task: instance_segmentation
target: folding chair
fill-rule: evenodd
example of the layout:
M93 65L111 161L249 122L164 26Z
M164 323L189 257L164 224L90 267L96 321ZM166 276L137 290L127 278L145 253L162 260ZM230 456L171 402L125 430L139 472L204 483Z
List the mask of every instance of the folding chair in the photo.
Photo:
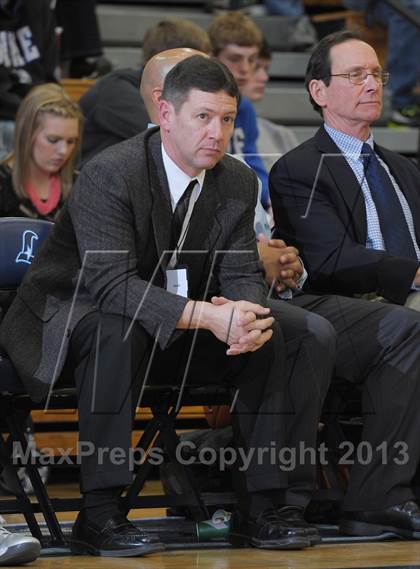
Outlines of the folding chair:
M231 493L201 493L193 474L188 466L180 463L177 456L177 450L180 440L178 435L176 422L180 408L179 399L180 393L177 387L169 386L145 387L142 400L142 406L150 407L153 416L135 447L146 451L153 446L164 448L167 461L175 465L178 478L179 493L170 495L142 497L138 496L144 485L151 470L152 466L150 462L146 461L138 468L135 479L127 490L126 496L121 500L127 513L131 508L144 506L148 503L150 507L164 506L174 508L181 506L194 521L202 521L210 518L207 506L222 504L231 504L235 502L235 496ZM220 385L210 386L187 386L182 393L182 405L186 406L230 404L232 399L231 387Z
M22 513L33 535L45 545L45 540L35 516L35 512L42 511L55 545L63 545L63 539L58 521L49 503L49 499L37 468L31 460L26 469L35 492L38 502L33 505L27 496L17 472L17 467L13 462L13 443L18 443L24 452L28 452L28 446L25 434L25 425L31 409L30 404L23 408L16 407L13 400L17 397L23 397L30 401L20 380L10 361L0 347L0 407L2 423L9 434L8 442L0 435L0 463L12 484L16 500L1 500L0 505L0 512L9 513ZM0 218L0 319L12 301L16 290L21 282L37 251L51 230L53 223L42 220L26 218Z

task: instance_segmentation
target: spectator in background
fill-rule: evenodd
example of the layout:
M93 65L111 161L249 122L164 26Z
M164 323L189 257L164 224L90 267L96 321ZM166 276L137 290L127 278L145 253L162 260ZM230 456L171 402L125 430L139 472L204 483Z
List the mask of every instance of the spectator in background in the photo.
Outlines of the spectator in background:
M298 141L293 131L287 127L273 123L273 122L261 117L257 117L257 123L259 135L257 141L257 150L264 162L267 171L268 173L276 161L284 154L298 145ZM257 102L263 100L265 93L265 88L269 79L269 67L271 63L272 52L270 46L264 38L257 59L255 70L250 80L244 87L242 91L245 96L252 102Z
M266 9L269 14L275 14L288 17L301 17L304 13L304 8L302 4L301 0L264 0L263 3ZM247 2L243 0L230 0L230 5L229 3L230 10L236 10L241 9L247 6Z
M269 69L272 57L272 51L270 46L266 39L263 38L257 58L255 67L250 79L244 86L242 90L243 94L252 102L257 102L263 99L266 85L269 79Z
M388 86L392 96L391 102L392 106L391 119L394 123L409 126L420 126L420 98L415 94L414 90L420 78L420 30L401 14L381 0L344 0L344 4L351 9L367 10L368 22L380 22L388 27L388 48L387 69L390 74L390 80ZM420 0L401 0L401 5L420 17Z
M57 0L56 9L57 23L62 29L62 34L60 38L60 58L64 67L62 75L74 78L86 77L95 78L111 71L111 63L103 57L102 44L95 11L96 0Z
M400 14L382 2L378 1L373 15L388 25L388 55L387 68L390 73L389 88L392 94L392 113L391 118L394 123L410 126L420 126L420 98L414 94L414 90L420 78L420 30ZM401 4L411 9L420 17L420 0L401 0Z
M179 47L189 47L206 53L210 53L210 41L205 30L189 21L180 19L171 19L160 22L146 33L143 44L143 65L136 69L128 69L116 70L101 79L84 94L80 100L80 104L86 120L83 136L82 151L82 166L94 156L107 147L127 139L145 130L148 124L148 115L143 102L139 94L139 88L143 67L151 57L164 50Z
M182 47L188 47L204 53L209 54L211 50L210 39L204 29L190 21L177 18L172 18L160 22L146 32L143 43L143 64L147 63L153 56L162 51ZM187 41L188 45L185 45Z
M265 0L264 3L268 13L273 14L290 17L299 17L304 15L304 8L301 0Z
M234 76L242 95L244 89L248 84L254 72L258 55L262 42L262 34L254 22L242 12L228 12L214 18L208 30L212 46L213 55L220 61L226 65ZM236 155L242 155L247 163L256 173L262 184L262 191L261 200L264 207L269 207L268 182L267 172L262 160L257 151L257 141L258 135L257 118L255 110L251 103L246 97L242 96L235 121L235 127L230 147L230 153Z
M55 37L55 17L50 0L0 0L0 159L11 149L14 121L19 104L32 86L50 81L55 81L55 72L58 61Z
M0 165L0 217L28 217L54 220L70 190L74 175L74 164L80 143L80 134L83 117L77 104L72 101L61 87L55 84L45 84L33 88L23 101L17 113L14 146L14 151Z

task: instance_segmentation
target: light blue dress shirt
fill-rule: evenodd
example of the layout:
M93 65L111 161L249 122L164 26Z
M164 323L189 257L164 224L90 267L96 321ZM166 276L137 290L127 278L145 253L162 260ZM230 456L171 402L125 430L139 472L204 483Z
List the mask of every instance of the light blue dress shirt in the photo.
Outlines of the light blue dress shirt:
M361 155L362 146L364 141L344 133L324 124L324 128L341 151L344 157L354 173L361 187L365 201L367 224L367 235L366 248L386 251L377 212L364 172L363 161ZM389 176L399 199L405 217L418 259L420 260L420 249L416 239L414 224L412 213L405 197L391 173L388 167L379 156L375 153L379 161ZM366 142L374 149L372 133Z

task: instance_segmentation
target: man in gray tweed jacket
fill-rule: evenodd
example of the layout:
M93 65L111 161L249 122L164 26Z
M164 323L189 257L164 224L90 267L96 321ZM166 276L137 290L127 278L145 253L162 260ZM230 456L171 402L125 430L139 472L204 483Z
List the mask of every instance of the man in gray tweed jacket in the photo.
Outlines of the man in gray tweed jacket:
M239 95L233 77L222 64L197 55L179 64L168 74L160 106L160 131L155 128L104 151L84 168L74 187L66 208L33 264L3 322L0 339L33 399L43 399L66 367L72 371L78 392L80 441L92 444L96 452L82 458L81 487L85 502L73 529L73 548L78 552L112 556L144 555L162 548L161 544L128 522L118 511L117 496L132 479L128 460L116 461L102 449L118 449L129 455L133 415L143 381L182 382L189 354L187 382L199 377L200 383L227 381L238 388L234 416L235 443L243 458L236 468L237 509L231 539L264 548L303 548L320 540L316 531L303 523L285 522L277 512L280 489L287 488L287 472L279 467L273 453L254 453L255 449L274 448L277 457L287 438L284 418L288 411L288 381L284 372L284 340L266 305L268 291L262 275L253 228L254 211L257 198L257 180L252 170L224 153L232 133ZM308 383L300 399L306 410L302 421L313 431L327 387L329 373ZM182 195L187 185L191 194L186 201Z

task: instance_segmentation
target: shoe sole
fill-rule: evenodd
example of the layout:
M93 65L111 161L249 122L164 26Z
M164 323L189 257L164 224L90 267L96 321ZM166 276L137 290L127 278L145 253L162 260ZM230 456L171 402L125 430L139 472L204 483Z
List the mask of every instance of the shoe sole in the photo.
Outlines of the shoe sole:
M359 521L351 521L349 520L341 522L339 529L340 533L357 536L363 535L368 536L377 536L386 533L392 533L397 536L415 539L420 539L420 531L415 531L398 527L380 524L376 524Z
M138 548L132 548L116 550L101 550L85 542L71 541L70 546L71 552L77 555L91 555L105 557L137 557L159 552L163 551L165 548L164 544L158 543L142 546Z
M17 544L8 548L4 554L0 555L0 566L9 565L16 565L25 564L31 562L35 560L39 557L41 548L39 544L35 543L23 543L21 544Z
M260 540L241 534L229 534L228 540L233 546L240 547L247 547L251 546L256 548L265 549L295 550L311 547L310 538L302 537L286 538L282 540Z

